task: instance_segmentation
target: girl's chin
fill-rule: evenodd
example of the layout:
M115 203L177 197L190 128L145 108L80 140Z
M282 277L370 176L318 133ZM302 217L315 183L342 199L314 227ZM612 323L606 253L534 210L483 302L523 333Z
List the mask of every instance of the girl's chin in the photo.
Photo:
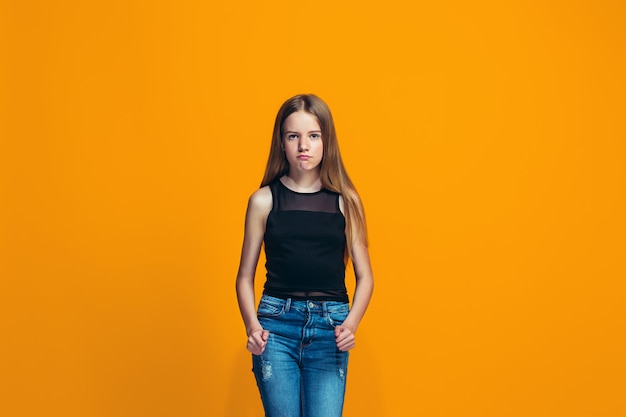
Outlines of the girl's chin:
M317 164L312 164L311 162L307 161L299 161L293 165L289 165L299 170L306 171L318 170L321 169L321 165L319 163Z
M313 166L310 165L305 163L306 164L298 164L297 168L298 170L307 172L311 171L311 172L315 171L319 172L320 168L319 165Z

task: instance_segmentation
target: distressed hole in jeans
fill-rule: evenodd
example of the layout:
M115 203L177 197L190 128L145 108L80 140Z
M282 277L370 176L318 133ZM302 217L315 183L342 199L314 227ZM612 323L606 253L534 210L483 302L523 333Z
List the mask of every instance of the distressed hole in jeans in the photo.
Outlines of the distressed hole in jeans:
M342 380L345 378L345 372L344 368L339 368L339 375Z
M262 379L263 381L267 381L271 378L272 374L272 366L270 362L268 361L262 361L261 367Z

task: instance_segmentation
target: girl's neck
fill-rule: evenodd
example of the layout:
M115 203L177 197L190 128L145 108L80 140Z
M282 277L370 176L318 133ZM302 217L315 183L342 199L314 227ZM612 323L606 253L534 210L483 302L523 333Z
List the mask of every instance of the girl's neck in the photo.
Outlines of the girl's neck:
M283 183L291 189L298 192L314 192L319 191L322 187L321 179L318 171L313 172L301 173L295 174L291 172L282 177Z

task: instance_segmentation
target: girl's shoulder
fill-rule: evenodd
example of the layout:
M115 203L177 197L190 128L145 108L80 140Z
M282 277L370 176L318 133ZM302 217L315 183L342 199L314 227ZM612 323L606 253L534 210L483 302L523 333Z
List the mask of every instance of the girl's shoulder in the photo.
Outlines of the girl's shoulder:
M249 201L249 209L262 211L263 212L269 212L272 207L272 194L269 186L267 185L257 190L250 196Z

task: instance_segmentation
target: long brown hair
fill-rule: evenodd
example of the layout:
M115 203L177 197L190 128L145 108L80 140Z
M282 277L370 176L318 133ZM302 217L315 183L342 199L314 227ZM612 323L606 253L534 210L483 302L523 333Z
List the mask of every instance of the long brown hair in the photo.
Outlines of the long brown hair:
M340 153L333 119L329 108L325 102L315 95L309 94L301 94L293 97L284 102L277 114L274 125L270 152L261 187L265 186L277 178L287 174L289 170L289 165L282 147L283 127L284 122L288 116L295 112L304 111L315 116L320 126L323 145L323 156L321 164L320 176L323 187L331 191L340 193L344 201L344 209L346 220L346 236L348 257L352 255L352 242L355 237L367 246L367 234L365 217L363 207L358 194L344 167Z

